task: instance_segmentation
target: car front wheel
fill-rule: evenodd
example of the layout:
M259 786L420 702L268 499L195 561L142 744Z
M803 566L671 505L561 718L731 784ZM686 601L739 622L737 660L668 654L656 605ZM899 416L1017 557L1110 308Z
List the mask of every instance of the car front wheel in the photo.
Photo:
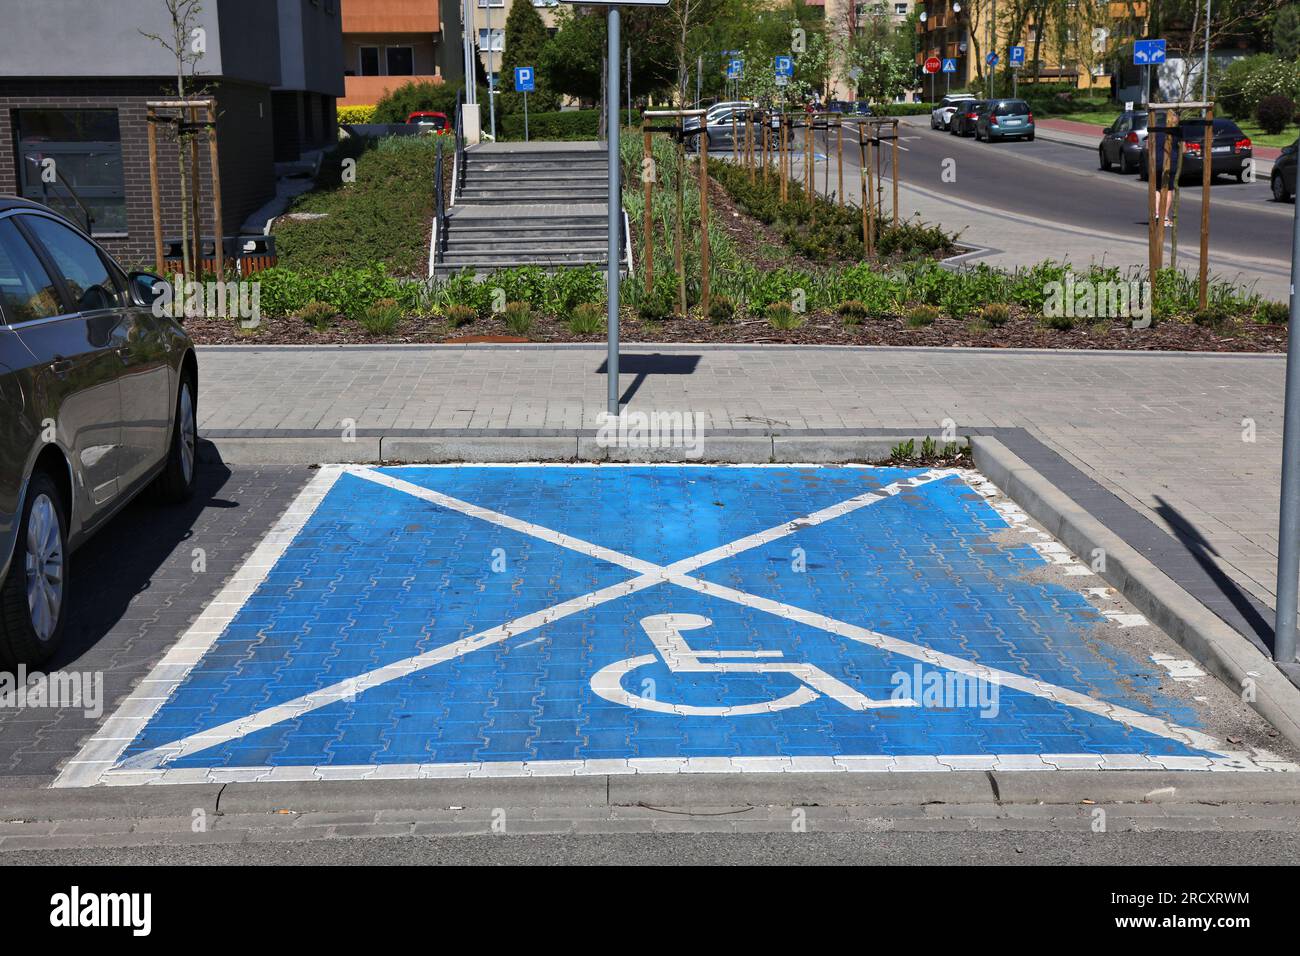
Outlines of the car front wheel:
M182 380L178 393L176 410L168 456L163 470L156 482L158 497L166 503L178 503L189 499L194 492L197 454L196 398L193 377L187 374Z
M62 640L68 600L66 507L62 495L53 479L45 472L35 472L29 484L15 551L7 577L0 584L0 666L9 667L40 664L54 654Z

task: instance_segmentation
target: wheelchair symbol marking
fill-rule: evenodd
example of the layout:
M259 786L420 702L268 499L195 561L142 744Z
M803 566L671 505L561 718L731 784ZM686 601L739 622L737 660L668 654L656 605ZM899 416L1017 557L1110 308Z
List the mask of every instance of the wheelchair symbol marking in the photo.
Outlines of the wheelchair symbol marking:
M592 691L604 699L632 708L679 716L737 716L767 714L804 705L824 695L855 711L889 707L916 706L916 701L906 698L878 700L866 696L812 664L784 661L780 650L696 650L690 647L681 632L711 627L712 619L697 614L664 614L645 617L640 623L659 652L622 659L602 668L591 679ZM733 705L707 706L669 703L627 691L622 683L625 676L640 668L658 663L660 659L675 673L713 673L730 674L783 673L796 677L805 685L773 701Z

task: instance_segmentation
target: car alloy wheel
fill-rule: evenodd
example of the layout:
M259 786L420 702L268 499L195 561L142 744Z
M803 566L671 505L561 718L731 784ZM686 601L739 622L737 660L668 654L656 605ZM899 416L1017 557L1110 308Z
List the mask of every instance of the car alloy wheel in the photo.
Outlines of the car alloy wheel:
M187 485L192 481L196 454L196 429L193 402L189 382L183 382L181 388L179 407L180 452L183 477Z
M37 638L43 642L49 641L57 629L63 603L65 559L60 515L57 506L46 494L39 494L33 503L27 525L26 546L26 568L28 605L32 627Z

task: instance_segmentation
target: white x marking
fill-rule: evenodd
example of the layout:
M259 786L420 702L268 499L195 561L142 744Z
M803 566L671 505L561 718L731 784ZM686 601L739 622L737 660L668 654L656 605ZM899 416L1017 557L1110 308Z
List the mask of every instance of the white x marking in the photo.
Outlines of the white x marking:
M638 576L564 601L415 656L383 666L316 691L138 754L116 766L125 771L158 769L179 758L238 739L340 701L349 700L370 689L519 636L613 600L667 583L804 624L886 651L1038 696L1203 750L1222 753L1223 745L1201 732L1036 679L979 664L784 603L696 578L689 572L876 503L961 472L951 469L934 469L675 562L660 565L432 490L370 468L347 466L341 471L446 508L634 571Z

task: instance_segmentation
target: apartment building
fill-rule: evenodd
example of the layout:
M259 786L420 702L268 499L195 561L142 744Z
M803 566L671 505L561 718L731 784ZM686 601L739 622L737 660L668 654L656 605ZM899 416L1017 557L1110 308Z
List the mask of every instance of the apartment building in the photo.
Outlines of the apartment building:
M44 201L84 224L87 219L70 197L65 182L91 210L93 232L111 252L132 263L152 263L154 244L148 139L148 103L176 97L176 55L144 34L169 35L172 26L163 0L115 0L110 4L88 4L81 0L0 0L0 171L0 191ZM275 194L277 159L296 159L301 151L335 141L335 99L342 94L341 39L337 0L204 0L189 43L203 48L192 89L215 99L223 225L228 235ZM158 127L159 179L163 238L177 237L180 233L178 150L168 127ZM213 176L207 148L199 150L203 232L211 236ZM52 157L60 178L51 184L40 172Z
M340 105L373 105L392 89L410 82L458 82L463 75L461 0L340 0L342 8L343 56L346 92Z

